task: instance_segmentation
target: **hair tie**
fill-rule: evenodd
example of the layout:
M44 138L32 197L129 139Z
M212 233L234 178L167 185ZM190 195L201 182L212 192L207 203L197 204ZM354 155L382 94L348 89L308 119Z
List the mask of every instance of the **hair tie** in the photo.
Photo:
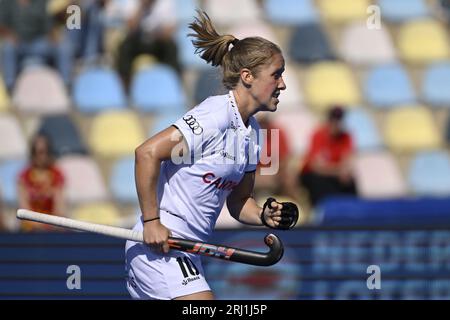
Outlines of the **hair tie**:
M237 44L240 40L236 38L231 42L233 45L234 46L238 45Z

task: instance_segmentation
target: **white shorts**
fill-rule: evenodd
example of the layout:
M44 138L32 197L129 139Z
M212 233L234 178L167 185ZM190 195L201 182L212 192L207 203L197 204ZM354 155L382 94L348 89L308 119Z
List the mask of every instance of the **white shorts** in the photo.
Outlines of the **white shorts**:
M211 290L205 279L204 272L201 262L200 256L174 250L170 250L168 254L162 254L141 243L127 241L126 248L126 260L127 288L132 298L137 299L156 299L167 300L194 293Z

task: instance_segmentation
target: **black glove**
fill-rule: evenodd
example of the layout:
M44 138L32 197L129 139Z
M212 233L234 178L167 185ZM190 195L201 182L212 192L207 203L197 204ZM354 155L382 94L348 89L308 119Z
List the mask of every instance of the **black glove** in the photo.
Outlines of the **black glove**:
M273 198L268 198L263 206L263 210L261 216L261 220L264 225L270 228L275 229L287 230L292 228L296 225L299 216L299 212L298 208L294 203L290 202L281 202L282 206L281 213L281 219L277 227L272 227L266 222L264 214L266 207L272 208L271 205L272 202L278 202Z

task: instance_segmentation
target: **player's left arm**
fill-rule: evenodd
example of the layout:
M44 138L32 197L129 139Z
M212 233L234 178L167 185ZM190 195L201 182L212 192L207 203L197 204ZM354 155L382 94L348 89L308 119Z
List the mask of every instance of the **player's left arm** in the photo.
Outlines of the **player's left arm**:
M289 229L296 225L298 218L298 209L295 204L286 202L284 203L278 203L275 199L271 198L268 199L262 208L258 206L253 197L254 184L255 180L255 172L247 172L240 182L229 195L227 199L227 206L230 213L233 217L244 224L257 225L265 225L268 227L278 229Z

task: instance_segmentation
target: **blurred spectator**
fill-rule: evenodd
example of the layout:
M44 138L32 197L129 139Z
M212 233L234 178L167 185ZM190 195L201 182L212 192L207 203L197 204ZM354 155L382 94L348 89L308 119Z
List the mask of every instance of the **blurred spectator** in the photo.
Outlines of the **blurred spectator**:
M177 55L177 46L173 39L173 35L176 26L175 9L174 3L169 0L141 0L132 17L128 20L127 27L127 33L124 40L120 45L117 60L117 67L126 87L129 88L133 61L138 55L145 54L154 55L158 61L169 65L179 72L180 68Z
M48 11L53 18L54 26L54 31L57 37L62 41L72 43L75 56L82 59L83 62L89 63L97 61L100 57L103 51L104 19L105 7L109 0L80 0L76 1L70 0L49 0ZM81 28L69 30L66 26L67 14L67 8L73 4L78 5L81 10Z
M23 62L27 61L31 58L44 60L45 62L49 59L53 62L59 71L66 85L69 85L71 76L73 61L73 45L68 41L63 41L53 35L51 18L47 11L47 0L19 0L15 1L0 1L0 35L2 39L2 69L6 86L11 91L13 87L18 73Z
M42 135L36 135L31 142L30 159L30 164L20 174L18 179L19 201L19 207L43 213L58 215L63 215L65 211L65 206L63 193L64 179L62 172L53 164L53 157L51 151L51 146L47 137ZM41 224L25 221L22 224L22 231L53 230L54 228L48 225Z
M345 115L344 110L340 107L333 107L329 112L327 122L316 130L313 135L300 175L300 182L308 191L311 203L314 207L321 200L326 197L331 195L342 194L356 195L356 190L352 172L351 162L353 150L353 144L352 137L343 128L343 119Z
M264 193L264 196L274 194L287 196L298 200L298 194L296 186L295 175L291 175L290 164L290 153L288 140L285 131L270 120L269 116L265 114L257 115L258 122L261 128L266 131L266 138L260 154L260 159L257 168L255 183L255 189L257 193ZM275 168L277 172L272 172Z

